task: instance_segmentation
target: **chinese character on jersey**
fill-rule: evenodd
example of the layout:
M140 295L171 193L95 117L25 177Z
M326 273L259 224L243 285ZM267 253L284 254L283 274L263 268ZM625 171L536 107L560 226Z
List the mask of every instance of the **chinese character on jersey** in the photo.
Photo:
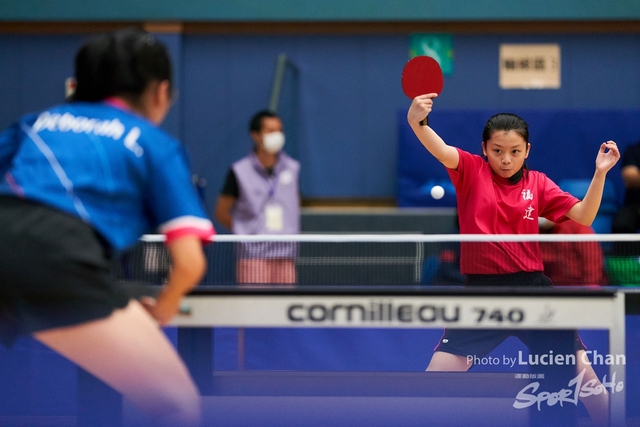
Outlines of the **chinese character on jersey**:
M524 219L533 220L535 219L531 216L533 211L534 211L534 209L531 205L525 210L525 214L523 218Z

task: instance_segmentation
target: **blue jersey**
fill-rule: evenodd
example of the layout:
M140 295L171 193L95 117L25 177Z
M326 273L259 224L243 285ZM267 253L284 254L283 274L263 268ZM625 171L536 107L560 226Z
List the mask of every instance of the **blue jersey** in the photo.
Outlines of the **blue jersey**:
M187 234L195 234L206 240L214 233L212 225L205 213L192 182L183 147L179 142L145 119L108 103L87 103L75 102L57 106L40 113L25 116L0 135L0 194L9 194L37 201L74 215L88 223L108 240L115 249L122 250L134 244L142 234L157 231L166 234L168 239Z

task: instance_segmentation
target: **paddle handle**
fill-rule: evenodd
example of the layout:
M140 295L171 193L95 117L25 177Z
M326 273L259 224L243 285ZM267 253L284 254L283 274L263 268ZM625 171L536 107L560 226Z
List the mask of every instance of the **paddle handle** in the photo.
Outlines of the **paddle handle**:
M428 126L428 117L424 117L426 118L421 121L420 120L420 125L423 126Z

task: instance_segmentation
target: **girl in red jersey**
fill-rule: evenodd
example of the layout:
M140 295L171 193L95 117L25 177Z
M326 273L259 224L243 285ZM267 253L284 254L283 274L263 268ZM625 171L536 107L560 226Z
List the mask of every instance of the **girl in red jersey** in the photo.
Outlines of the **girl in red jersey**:
M587 193L582 201L563 191L541 172L528 170L524 164L530 150L528 126L524 120L514 114L499 114L490 118L484 128L481 147L485 158L446 144L430 127L419 124L431 112L436 94L428 94L415 97L408 112L407 119L415 134L428 151L446 167L456 190L461 234L538 234L538 217L543 217L555 222L560 222L569 218L581 224L590 225L596 216L602 197L606 174L616 163L621 155L614 141L602 142L596 158L596 170ZM461 272L467 276L467 286L489 285L494 286L554 286L542 272L544 271L539 245L528 242L494 242L490 243L468 243L461 245ZM531 348L531 343L540 342L536 331L473 330L446 330L428 366L427 371L466 371L471 367L467 355L483 357L510 335L515 335ZM583 400L592 418L600 425L608 425L608 397L603 393ZM576 357L578 373L585 369L585 380L598 379L590 364L586 363L585 349L576 333Z

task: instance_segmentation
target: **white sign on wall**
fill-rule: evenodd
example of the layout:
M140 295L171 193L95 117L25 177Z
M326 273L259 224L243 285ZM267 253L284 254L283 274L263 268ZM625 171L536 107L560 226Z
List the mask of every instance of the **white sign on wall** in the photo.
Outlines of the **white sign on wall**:
M559 89L561 85L560 62L560 46L556 44L500 44L499 84L502 89Z

